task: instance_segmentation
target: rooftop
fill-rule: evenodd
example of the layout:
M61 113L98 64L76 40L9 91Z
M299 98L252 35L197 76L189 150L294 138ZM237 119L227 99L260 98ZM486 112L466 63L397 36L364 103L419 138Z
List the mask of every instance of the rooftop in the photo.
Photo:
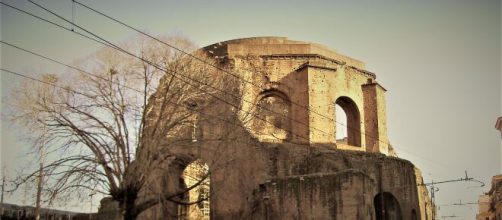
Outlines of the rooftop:
M255 37L236 39L221 42L207 46L203 49L211 51L217 54L224 55L247 55L251 54L270 55L318 55L341 62L353 67L360 69L364 69L364 63L358 60L341 54L323 45L315 43L291 40L286 37L267 36L263 37Z

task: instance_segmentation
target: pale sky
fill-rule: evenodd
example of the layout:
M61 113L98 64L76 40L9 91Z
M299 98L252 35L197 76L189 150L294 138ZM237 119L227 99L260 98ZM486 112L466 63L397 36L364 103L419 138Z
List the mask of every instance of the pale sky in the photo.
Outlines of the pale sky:
M410 160L422 170L426 182L462 178L465 169L473 177L483 181L488 185L483 188L471 188L475 183L454 183L438 185L436 204L450 204L458 202L477 202L478 196L489 189L491 176L501 173L501 137L494 127L496 118L501 115L501 2L496 0L468 1L464 0L392 1L299 1L295 0L271 1L235 1L227 0L205 1L159 1L80 0L85 4L102 11L131 25L154 34L181 34L190 38L200 46L237 38L260 36L283 36L293 40L299 40L323 44L341 53L365 62L367 70L376 73L378 82L387 89L387 110L389 139L400 157ZM2 6L1 11L1 40L45 54L67 63L86 56L99 48L97 44ZM1 56L2 67L36 76L41 73L52 72L62 72L64 68L3 46ZM27 162L22 155L28 144L18 141L18 137L23 131L12 128L8 122L2 121L2 139L1 164L6 165L8 173ZM133 32L77 6L76 22L115 42L131 37ZM474 219L478 206L442 206L439 215L456 215L466 219ZM71 19L71 0L46 0L37 1ZM2 72L1 77L2 100L9 99L9 93L20 79ZM2 0L8 3L53 20L48 14L34 7L25 1ZM20 202L19 195L6 198L6 202Z

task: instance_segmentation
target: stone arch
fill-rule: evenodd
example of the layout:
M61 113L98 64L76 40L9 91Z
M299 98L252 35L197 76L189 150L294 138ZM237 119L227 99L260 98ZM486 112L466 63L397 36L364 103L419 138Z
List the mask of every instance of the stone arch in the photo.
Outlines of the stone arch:
M398 201L392 194L387 192L383 192L376 195L374 199L374 204L376 220L401 220L402 218L401 209Z
M195 159L187 163L187 160L179 160L185 164L180 164L185 167L182 170L179 180L181 190L186 190L179 197L180 203L177 208L177 215L179 220L209 220L211 215L210 201L211 181L209 167L206 163L199 159Z
M336 122L335 126L346 126L347 130L347 139L346 144L354 146L361 146L361 118L359 109L356 103L350 98L346 96L341 96L335 101L335 105L339 105L344 112L346 116L346 123L340 122ZM335 116L335 122L337 119Z
M257 135L263 140L278 141L291 139L291 103L289 97L284 93L278 90L272 89L262 92L257 98L257 104L255 114L258 118L255 118L253 125L253 129L258 132L261 132Z

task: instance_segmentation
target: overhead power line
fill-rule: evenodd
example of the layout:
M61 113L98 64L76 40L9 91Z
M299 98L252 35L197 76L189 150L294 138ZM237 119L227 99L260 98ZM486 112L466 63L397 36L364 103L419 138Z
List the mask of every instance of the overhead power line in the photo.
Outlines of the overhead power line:
M18 46L4 41L0 40L0 43L10 46L17 49L33 55L56 63L69 68L94 77L105 81L109 81L112 83L118 84L118 82L111 82L109 78L106 78L101 76L82 69L62 62L55 59L27 49ZM135 88L124 85L125 88L129 89L141 94L143 92ZM250 129L250 130L262 135L265 134L256 130ZM274 136L272 137L276 139L280 141L280 139ZM426 157L421 159L426 159L427 161ZM39 80L35 79L33 79L37 81ZM420 158L422 157L418 156L416 156ZM47 82L43 82L41 83L45 83ZM86 94L81 94L84 95ZM435 161L430 161L433 162Z
M7 6L24 13L59 27L65 30L70 31L84 37L92 40L99 43L117 50L137 58L145 62L154 67L167 73L169 70L164 69L158 66L151 62L141 58L123 49L93 33L83 28L68 20L57 14L42 6L37 4L30 0L28 1L34 4L52 14L70 24L90 34L94 37L98 38L99 40L80 33L80 32L73 31L70 29L30 13L1 2L0 3ZM363 135L367 137L372 138L380 142L386 144L390 144L375 137L368 135L361 131L356 131ZM355 129L342 123L335 121L337 123L345 126L349 129ZM308 128L316 129L322 132L327 134L327 132L321 130L313 127ZM403 150L419 157L425 159L422 157L410 152L411 151ZM307 138L297 135L299 137L308 140ZM316 113L308 109L307 110L311 112ZM291 130L287 133L291 134ZM428 159L427 159L432 162L437 163ZM80 2L79 5L83 5ZM207 63L206 61L202 60L203 61ZM229 72L225 70L227 73ZM329 119L333 120L332 118Z
M152 66L169 74L167 69L162 68L155 64L129 52L114 44L86 29L68 20L46 8L30 0L27 1L46 11L50 13L64 21L72 25L72 27L76 27L90 34L94 37L98 38L99 40L82 34L78 32L40 17L26 11L7 4L2 2L0 2L2 4L29 15L49 23L57 26L65 30L70 31L84 37L92 40L96 42L117 50L141 60L142 60ZM304 123L288 117L290 119L298 123L300 123L312 129L318 130L326 135L331 135L329 133L317 128L308 125ZM385 144L390 144L388 143L366 134L364 132L355 130L361 134L379 141ZM342 123L335 121L337 123L347 127L349 129L355 129ZM218 89L213 87L212 88L230 95L235 95ZM192 56L192 57L196 57L178 48L176 49ZM296 136L306 140L310 140L300 135L296 135ZM250 101L244 99L242 100L251 104L255 104ZM268 109L262 108L273 113L277 113ZM155 38L153 38L165 44L167 43ZM191 79L193 81L195 81L201 84L199 81ZM199 58L200 61L207 62ZM224 72L229 73L226 69ZM241 109L236 106L231 106ZM310 112L312 110L306 109ZM268 124L270 122L264 121ZM225 69L219 68L221 70ZM225 104L230 104L229 102ZM147 36L154 37L149 35ZM237 77L239 76L233 75ZM287 133L291 133L290 131ZM333 120L332 118L329 119Z
M429 183L419 184L421 185L430 186L434 186L434 185L447 183L456 182L464 181L468 182L468 181L480 183L481 184L480 188L481 187L485 186L484 182L478 180L474 178L468 176L467 171L465 171L465 177L463 177L456 179L440 181L435 181L437 182L432 181Z
M463 182L463 181L467 182L469 181L473 182L477 182L481 184L480 188L481 186L482 188L485 184L483 182L468 176L467 171L465 171L465 177L463 177L456 179L449 180L437 181L436 182L432 181L429 183L422 183L417 185L422 186L426 186L430 187L431 199L432 202L435 203L435 193L439 191L439 188L435 186L439 184L458 182ZM436 213L435 209L433 209L432 214L433 219L435 219Z
M122 21L96 9L91 7L76 0L74 0L75 3L81 6L115 22L130 29L135 31L156 41L162 44L178 51L196 60L204 63L236 78L243 82L251 85L258 88L263 89L263 87L251 81L244 79L237 74L233 73L228 70L212 64L203 59L194 55L158 38L141 30L130 25ZM384 144L389 145L391 144L378 138L371 135L366 134L365 132L353 127L335 120L334 118L324 115L318 112L313 110L307 106L291 101L291 104L304 108L309 112L316 114L345 127L348 129L353 131ZM438 163L428 159L422 158L422 157L408 150L402 148L398 148L401 150L418 157L429 161L434 163ZM326 132L321 130L321 132L326 133ZM310 128L313 128L311 125Z
M61 89L65 90L69 92L84 96L88 98L90 98L89 96L80 92L78 92L66 87L61 87L49 82L48 82L23 74L12 71L2 68L0 68L0 70L17 76L24 78L41 83L48 85L54 86Z
M4 41L0 40L0 43L2 43L17 49L33 55L56 63L61 65L78 71L86 74L100 79L106 81L110 81L110 79L108 78L103 77L90 72L82 69L62 62L55 59L27 49L18 46ZM127 86L125 86L125 87L138 93L142 93L143 92L135 88ZM423 158L417 155L416 156L425 160L429 160L427 158ZM259 131L253 130L254 132L258 132ZM278 139L278 138L274 136L274 138ZM117 82L111 82L114 83L119 83ZM432 161L430 161L434 163L436 162Z
M72 29L68 28L49 20L41 17L25 10L21 9L3 2L0 2L0 4L15 10L19 12L23 13L40 20L53 25L57 27L74 33L83 37L101 44L105 44L105 42L102 42L96 39L84 34L77 32ZM110 44L105 46L109 46L110 48Z
M138 29L118 19L108 15L100 11L78 1L74 0L75 3L81 6L115 22L130 29L135 31L156 41L160 43L178 51L194 59L195 59L232 76L240 80L245 83L249 84L258 88L263 89L263 87L254 83L251 81L244 79L237 74L231 72L218 66L212 64L201 58L194 55L156 37L152 35ZM324 115L318 112L313 110L307 106L302 105L298 103L291 101L292 104L304 108L308 111L323 117L343 126L360 134L378 141L384 144L390 145L390 143L379 139L378 137L374 137L371 135L369 135L362 131L348 125L335 120L334 118ZM402 150L412 154L414 153L406 150Z
M456 218L458 218L461 217L454 214L453 215L445 216L441 216L441 219Z
M441 206L460 206L473 205L477 205L480 203L474 202L462 202L462 200L458 201L460 202L450 203L452 204L448 204L438 205Z

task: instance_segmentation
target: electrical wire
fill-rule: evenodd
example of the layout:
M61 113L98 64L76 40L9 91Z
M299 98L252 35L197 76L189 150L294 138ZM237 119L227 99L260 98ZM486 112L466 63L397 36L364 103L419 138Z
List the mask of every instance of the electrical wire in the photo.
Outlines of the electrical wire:
M76 0L72 0L77 4L113 21L119 24L137 32L173 49L174 49L196 60L208 65L232 76L240 80L245 83L252 85L260 89L263 89L263 87L252 82L244 79L238 75L220 67L212 64L203 59L185 51L173 45L158 38L136 28L126 23L95 9ZM381 140L377 137L372 136L367 134L361 130L340 122L332 118L317 112L311 109L307 106L302 105L292 101L289 102L294 105L304 108L309 112L316 114L345 127L348 129L365 136L365 137L373 139L383 144L390 146L391 144L388 142ZM398 148L401 150L421 158L421 156L417 155L410 151L402 148ZM328 134L328 132L323 131L314 127L304 124L308 127L323 132L324 134ZM438 163L431 160L425 159L431 162ZM289 118L294 121L295 119ZM441 165L444 166L444 164Z
M41 17L39 16L22 9L16 7L3 2L0 2L0 4L1 4L17 11L33 17L45 22L46 22L64 30L69 31L88 39L101 44L105 44L105 42L102 42L96 39L89 36L73 30L73 29L68 28L49 20ZM109 47L111 46L109 45L104 45Z
M208 65L232 76L240 80L245 83L252 85L260 89L263 89L263 87L245 79L244 79L238 75L227 70L207 62L206 60L202 59L175 46L167 42L163 41L158 38L136 28L126 23L108 15L76 0L74 0L75 3L117 23L150 38L158 42L176 50L196 60L204 63ZM291 104L304 108L309 112L314 113L327 119L343 126L360 134L378 141L389 146L391 144L382 140L377 137L373 137L372 135L369 135L359 129L353 127L346 124L340 122L330 117L313 110L307 106L302 105L298 103L291 101ZM323 131L321 132L328 133ZM409 151L406 152L410 153Z

